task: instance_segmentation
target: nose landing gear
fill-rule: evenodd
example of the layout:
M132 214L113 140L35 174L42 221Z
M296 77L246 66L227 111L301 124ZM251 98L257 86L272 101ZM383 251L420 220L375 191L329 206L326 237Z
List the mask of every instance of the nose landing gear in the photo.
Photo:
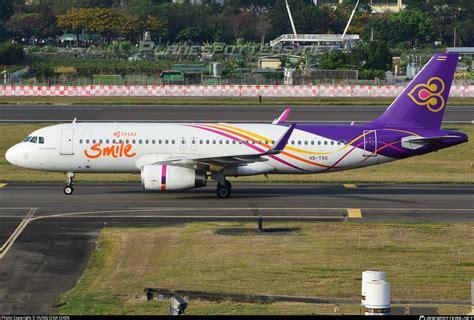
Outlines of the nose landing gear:
M75 176L76 175L72 172L68 172L67 175L68 181L67 179L66 184L67 184L64 189L64 193L67 195L72 195L73 191L74 191L73 184L73 179Z

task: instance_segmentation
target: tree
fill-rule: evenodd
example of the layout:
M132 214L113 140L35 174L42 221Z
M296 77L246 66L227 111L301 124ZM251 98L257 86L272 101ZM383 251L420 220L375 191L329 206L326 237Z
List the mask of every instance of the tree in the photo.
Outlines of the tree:
M2 43L4 44L0 44L0 65L10 65L17 64L21 63L24 59L25 58L25 54L21 45L6 43Z
M119 33L123 35L129 39L130 41L135 36L140 33L141 25L138 16L134 15L122 15L118 17L118 19Z
M167 27L168 23L166 19L162 18L158 18L153 16L148 15L145 22L143 26L144 30L149 31L153 34L160 36L166 35L167 31Z
M7 29L15 36L27 38L34 37L36 38L50 36L54 35L54 16L50 15L45 15L37 13L30 13L26 14L18 14L11 16L6 25Z
M12 0L1 0L0 3L0 21L4 21L8 20L13 13L14 11Z
M322 55L319 62L319 68L322 69L330 70L345 69L350 69L352 68L348 54L345 53L340 51L330 51L332 52L327 52Z
M386 43L382 41L372 41L361 45L351 50L350 55L351 64L355 67L360 70L380 70L384 71L391 70L392 66L392 55Z

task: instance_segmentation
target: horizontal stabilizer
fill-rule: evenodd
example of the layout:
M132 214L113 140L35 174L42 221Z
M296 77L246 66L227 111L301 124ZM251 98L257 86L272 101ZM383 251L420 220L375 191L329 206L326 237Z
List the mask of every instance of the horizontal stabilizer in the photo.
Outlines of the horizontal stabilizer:
M410 149L417 149L431 143L447 140L455 138L458 138L458 136L452 135L446 135L442 136L425 137L417 136L411 136L402 138L402 147Z

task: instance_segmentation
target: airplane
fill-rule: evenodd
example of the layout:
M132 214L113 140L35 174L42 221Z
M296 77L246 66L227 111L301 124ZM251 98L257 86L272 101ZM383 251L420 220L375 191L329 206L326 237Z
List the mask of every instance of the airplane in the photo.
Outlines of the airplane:
M32 132L21 142L9 148L5 155L8 163L28 169L68 173L64 193L70 196L73 192L73 179L76 173L140 173L143 189L156 191L185 190L204 187L209 178L217 182L216 194L220 199L231 196L231 184L225 177L278 174L306 174L325 173L371 166L425 154L467 142L469 136L457 131L440 129L459 55L455 53L439 53L434 56L380 117L366 124L324 124L290 123L286 121L291 109L286 109L280 117L268 124L240 123L82 123L75 122L50 126Z

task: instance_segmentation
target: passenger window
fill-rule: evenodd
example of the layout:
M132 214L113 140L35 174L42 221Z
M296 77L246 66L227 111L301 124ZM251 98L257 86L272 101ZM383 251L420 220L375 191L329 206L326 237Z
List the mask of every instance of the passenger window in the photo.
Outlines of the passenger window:
M319 144L317 145L321 145L321 141L316 142Z
M301 145L301 141L298 141L298 145Z
M216 140L213 140L213 144L216 144Z
M94 140L93 138L92 143L95 144L96 142L95 138Z
M219 144L223 144L223 141L221 140L219 140Z
M152 140L152 144L155 144L156 141L153 139Z
M311 142L311 145L314 145L315 143L313 139Z
M226 144L229 144L230 143L229 140L226 140Z
M331 145L334 145L334 141L331 141Z
M88 140L90 139L86 139L86 144L89 144L90 141Z
M106 144L109 144L109 139L106 139Z
M129 144L129 140L127 138L125 141L126 144Z
M158 144L162 144L162 140L160 140L162 139L158 140Z
M165 140L165 144L168 144L168 140Z
M140 145L141 143L142 145L142 139L141 139L138 141ZM174 145L174 141L173 139L173 143Z
M308 145L308 141L304 141L304 144L307 145Z
M99 139L99 143L102 144L103 142L103 140L101 139Z
M145 144L149 144L149 140L145 140Z
M185 144L185 140L183 138L181 141L181 144L185 145L183 144ZM195 141L191 142L194 143L194 142Z
M210 140L206 140L206 144L209 144L210 142Z
M324 141L324 145L327 145L329 143L326 141Z
M203 140L199 140L199 144L203 144Z
M236 141L234 140L233 139L232 144L236 144Z
M294 145L294 141L292 139L291 144L292 145Z
M79 143L82 144L83 142L82 138L81 140L80 138Z
M39 137L39 142L40 144L44 144L44 137Z

